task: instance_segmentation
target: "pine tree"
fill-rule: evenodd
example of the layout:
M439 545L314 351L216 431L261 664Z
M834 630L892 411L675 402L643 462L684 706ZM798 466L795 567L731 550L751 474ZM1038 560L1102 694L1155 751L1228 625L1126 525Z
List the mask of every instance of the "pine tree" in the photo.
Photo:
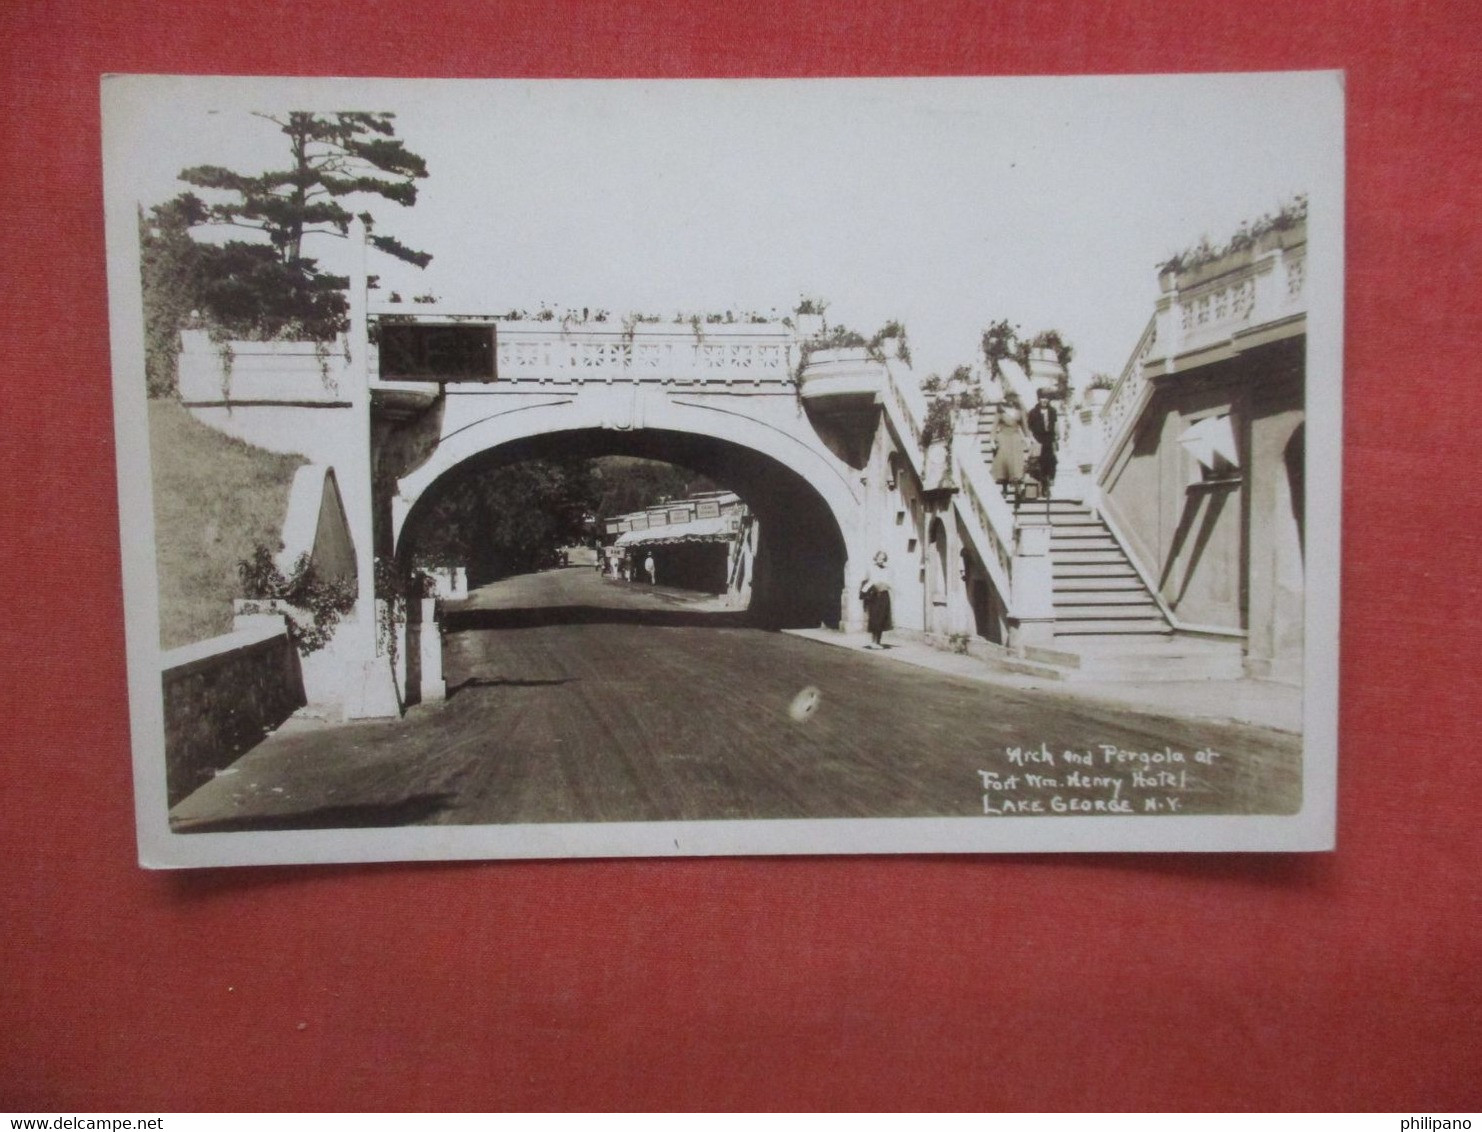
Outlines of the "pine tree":
M256 115L276 125L289 141L289 162L285 167L251 175L208 164L182 170L180 180L212 193L211 203L188 191L154 212L187 217L193 225L227 225L264 234L266 241L230 241L221 245L200 244L202 267L199 309L221 330L243 337L301 336L327 339L343 329L348 305L343 292L348 280L320 272L317 260L304 255L306 239L312 236L346 236L355 214L346 205L355 195L372 195L408 207L417 201L417 181L427 177L425 161L396 137L392 113L340 112L325 115L296 110L283 117ZM394 238L371 231L371 244L393 257L423 268L433 257L405 246ZM360 214L369 231L375 222L369 211Z

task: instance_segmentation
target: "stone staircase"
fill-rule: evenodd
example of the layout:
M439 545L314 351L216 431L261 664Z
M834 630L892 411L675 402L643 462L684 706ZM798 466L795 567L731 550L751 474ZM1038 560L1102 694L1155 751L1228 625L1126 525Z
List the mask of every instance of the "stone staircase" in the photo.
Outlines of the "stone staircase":
M1029 647L1020 659L998 658L1000 667L1056 679L1134 681L1237 679L1243 675L1243 650L1238 640L1202 638L1176 633L1111 530L1089 507L1068 498L1031 498L1036 490L1027 486L1021 493L1006 492L1020 523L1049 523L1055 623L1053 647ZM992 465L1000 406L988 403L979 409L976 422L979 448L986 465Z
M1055 640L1082 644L1131 637L1167 637L1172 629L1123 550L1104 523L1082 504L1053 498L1047 504L1036 501L1022 505L1025 517L1047 511L1051 526L1051 554L1056 619Z
M1017 513L1019 522L1049 522L1055 625L1053 646L1027 648L1024 660L1059 679L1150 682L1237 679L1243 675L1242 647L1237 640L1209 639L1176 634L1119 543L1104 523L1090 508L1069 499L1024 502Z

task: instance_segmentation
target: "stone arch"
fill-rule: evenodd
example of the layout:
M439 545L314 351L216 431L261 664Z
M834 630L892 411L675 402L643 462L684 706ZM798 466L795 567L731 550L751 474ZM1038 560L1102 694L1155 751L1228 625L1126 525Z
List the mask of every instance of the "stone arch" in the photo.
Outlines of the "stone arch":
M393 551L402 554L407 537L415 538L418 510L450 476L475 473L481 463L509 463L556 454L589 455L623 454L670 461L710 476L741 494L759 520L760 540L751 569L752 609L761 622L777 625L838 624L844 612L845 578L850 560L858 561L860 499L854 486L828 458L782 427L732 411L668 401L642 427L614 428L609 414L585 398L570 398L523 406L488 415L444 437L421 466L398 481L388 517Z

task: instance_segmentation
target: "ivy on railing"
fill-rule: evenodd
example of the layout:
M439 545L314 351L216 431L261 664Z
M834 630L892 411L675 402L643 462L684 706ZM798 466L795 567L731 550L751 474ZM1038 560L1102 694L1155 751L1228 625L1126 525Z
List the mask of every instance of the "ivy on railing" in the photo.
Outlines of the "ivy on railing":
M407 621L407 602L431 596L435 591L435 580L419 567L408 568L395 559L377 556L374 565L374 586L377 608L377 637L379 649L389 657L394 669L398 659L399 628Z
M319 574L306 552L298 557L290 574L286 575L276 565L273 554L265 545L258 544L250 557L239 562L237 569L244 597L251 601L286 605L288 634L301 655L306 656L324 647L330 641L339 622L355 605L357 593L354 583L348 580L324 578Z

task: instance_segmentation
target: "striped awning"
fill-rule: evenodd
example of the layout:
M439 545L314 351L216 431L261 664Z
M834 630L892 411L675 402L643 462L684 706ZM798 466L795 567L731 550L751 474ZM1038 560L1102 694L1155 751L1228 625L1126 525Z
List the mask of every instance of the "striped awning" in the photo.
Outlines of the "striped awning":
M627 531L620 535L613 545L620 548L642 545L657 545L706 542L726 542L735 537L736 532L731 516L719 516L678 523L642 531Z

